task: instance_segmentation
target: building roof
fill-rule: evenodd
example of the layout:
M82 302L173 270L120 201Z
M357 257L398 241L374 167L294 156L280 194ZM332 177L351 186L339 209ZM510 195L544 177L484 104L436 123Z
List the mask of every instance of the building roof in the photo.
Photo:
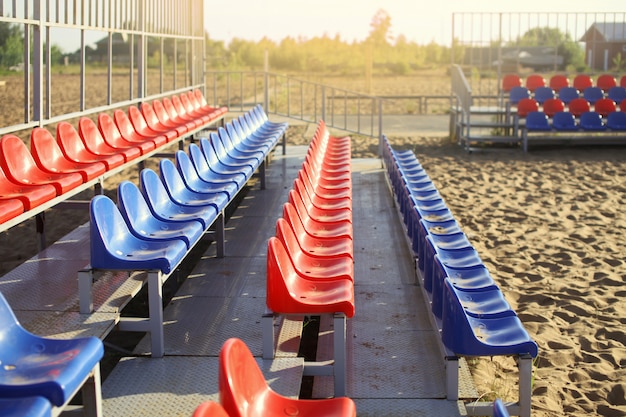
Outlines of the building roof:
M599 23L597 22L592 24L580 40L582 42L591 42L595 41L612 42L626 42L626 22L603 22Z

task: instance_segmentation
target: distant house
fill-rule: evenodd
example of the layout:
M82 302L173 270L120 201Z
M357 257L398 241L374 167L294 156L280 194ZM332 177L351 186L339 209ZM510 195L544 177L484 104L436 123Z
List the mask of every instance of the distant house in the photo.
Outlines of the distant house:
M592 69L606 71L610 69L613 65L613 59L620 53L623 58L626 58L626 22L605 22L601 23L593 23L580 40L581 42L585 42L585 56L587 66Z

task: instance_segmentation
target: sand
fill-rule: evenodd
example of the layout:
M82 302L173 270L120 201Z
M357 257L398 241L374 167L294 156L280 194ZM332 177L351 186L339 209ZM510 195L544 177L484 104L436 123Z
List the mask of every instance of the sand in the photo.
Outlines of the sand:
M448 139L416 136L412 137L390 137L392 144L399 149L413 149L512 305L540 347L533 388L533 416L626 415L626 344L626 300L624 255L626 251L626 151L622 148L579 148L541 149L525 154L519 149L491 149L469 154ZM494 358L472 361L473 374L479 391L486 397L502 397L513 400L516 393L513 389L517 376L515 364L509 359ZM37 253L33 220L0 234L0 275ZM52 209L46 213L48 241L52 242L88 220L87 210L66 210ZM376 140L353 136L354 157L374 157ZM107 194L114 197L116 184L123 179L137 180L137 169L130 169L106 181ZM306 143L305 126L293 126L289 134L291 143ZM422 90L429 93L427 85Z

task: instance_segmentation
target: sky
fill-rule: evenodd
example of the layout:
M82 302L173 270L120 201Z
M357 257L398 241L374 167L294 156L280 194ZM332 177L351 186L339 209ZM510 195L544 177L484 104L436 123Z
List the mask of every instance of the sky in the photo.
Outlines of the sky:
M361 41L369 35L372 19L379 9L385 10L391 17L391 32L393 36L404 35L408 41L424 44L434 41L440 44L450 44L452 29L452 14L464 12L597 12L626 12L626 3L622 0L583 1L579 0L527 0L519 1L497 0L433 0L244 0L204 0L205 18L205 27L211 39L224 41L227 45L234 38L256 41L266 37L277 42L287 37L308 39L326 35L334 38L337 33L344 42Z

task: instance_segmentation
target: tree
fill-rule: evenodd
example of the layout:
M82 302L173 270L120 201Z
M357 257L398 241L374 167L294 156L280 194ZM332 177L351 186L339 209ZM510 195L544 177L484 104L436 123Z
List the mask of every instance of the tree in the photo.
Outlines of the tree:
M373 18L370 24L371 30L367 40L372 42L375 47L386 46L390 46L390 42L393 40L390 32L391 26L391 18L385 10L379 9Z
M23 37L20 26L2 22L0 22L0 66L8 68L23 62Z
M571 65L577 67L584 65L584 52L580 46L573 40L568 33L561 32L558 28L542 27L537 27L529 30L525 33L514 44L514 46L547 46L554 47L559 55L563 56L564 66Z

